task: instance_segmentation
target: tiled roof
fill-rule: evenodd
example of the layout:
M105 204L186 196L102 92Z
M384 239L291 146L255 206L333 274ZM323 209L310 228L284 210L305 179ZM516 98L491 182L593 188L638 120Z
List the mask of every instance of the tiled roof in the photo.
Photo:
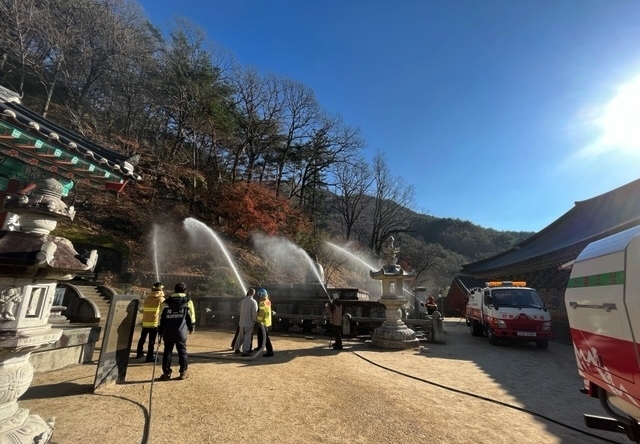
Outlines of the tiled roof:
M471 289L476 288L484 288L486 283L485 280L477 279L473 277L460 275L456 275L453 282L456 282L462 290L469 294Z
M558 219L542 230L508 250L492 257L462 266L461 274L469 276L487 276L491 274L508 274L513 271L530 270L575 259L579 253L588 243L640 224L640 179L595 197L575 203L574 207Z
M127 181L137 181L142 178L133 171L137 161L99 145L50 121L20 104L19 97L8 90L0 87L0 153L17 158L27 163L34 164L72 180L105 187L111 189L120 190Z

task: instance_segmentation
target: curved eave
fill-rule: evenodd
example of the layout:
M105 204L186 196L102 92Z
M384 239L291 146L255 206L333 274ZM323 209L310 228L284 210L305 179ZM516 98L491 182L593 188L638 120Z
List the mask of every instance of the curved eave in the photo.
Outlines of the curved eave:
M539 232L526 239L510 249L480 261L463 265L459 274L481 277L503 274L507 274L511 271L533 270L543 268L558 262L574 259L577 255L588 243L640 224L640 179L618 188L583 201L576 202L573 208Z
M6 103L0 103L0 151L5 155L17 158L26 163L39 164L44 169L76 181L102 186L107 189L121 190L128 181L140 181L141 177L133 171L133 166L127 163L124 156L110 151L105 148L100 148L100 153L85 147L86 140L77 135L72 141L67 132L63 136L53 131L48 127L27 119L22 115L17 113ZM107 152L111 153L110 159L103 155Z

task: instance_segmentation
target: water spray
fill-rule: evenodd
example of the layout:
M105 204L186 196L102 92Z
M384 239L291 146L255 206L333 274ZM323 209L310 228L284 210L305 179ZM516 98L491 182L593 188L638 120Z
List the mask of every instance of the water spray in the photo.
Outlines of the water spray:
M362 259L356 255L352 253L346 249L330 242L325 240L325 244L333 248L339 252L344 254L358 261L365 266L371 270L375 270L379 267L373 266ZM407 294L411 296L414 300L420 302L420 300L409 290L403 287L403 291Z
M297 247L306 259L310 266L316 278L321 285L326 295L330 302L332 300L320 275L316 265L315 263L305 251L298 247Z
M280 237L272 237L260 234L255 234L253 238L254 246L257 249L272 257L274 257L277 263L285 266L300 267L300 259L303 258L309 265L314 274L315 278L320 284L328 299L331 301L331 297L319 273L315 263L304 249L287 239Z
M246 285L244 283L235 264L225 246L214 230L209 227L205 224L191 217L184 220L184 226L190 234L195 234L192 229L203 232L210 236L217 244L225 256L236 277L244 295L246 295L247 291Z
M341 247L330 242L326 241L325 242L326 244L333 248L338 250L343 253L357 260L361 263L368 268L372 270L376 270L378 266L373 266L368 263L356 255Z
M157 241L158 243L158 235L159 225L156 223L154 223L152 233L152 243L153 251L154 265L156 278L156 282L160 282L160 273L158 261L158 257L159 255Z

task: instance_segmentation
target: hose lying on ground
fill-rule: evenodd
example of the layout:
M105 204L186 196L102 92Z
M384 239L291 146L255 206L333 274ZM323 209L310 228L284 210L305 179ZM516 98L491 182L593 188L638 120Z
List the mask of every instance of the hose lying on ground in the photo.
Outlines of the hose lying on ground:
M491 398L469 392L444 385L415 376L384 366L366 358L354 351L350 351L355 355L361 359L377 367L397 374L415 380L456 393L468 396L505 407L509 408L538 417L563 427L612 444L621 444L617 441L614 441L558 421L554 419L531 410Z

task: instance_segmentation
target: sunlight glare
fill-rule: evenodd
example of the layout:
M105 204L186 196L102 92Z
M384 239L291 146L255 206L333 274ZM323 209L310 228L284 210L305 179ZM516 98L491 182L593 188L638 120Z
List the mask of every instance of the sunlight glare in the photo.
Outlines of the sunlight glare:
M612 151L623 151L629 153L640 154L640 75L630 82L624 84L619 87L616 94L603 108L602 114L596 121L602 132L597 144L599 152Z

